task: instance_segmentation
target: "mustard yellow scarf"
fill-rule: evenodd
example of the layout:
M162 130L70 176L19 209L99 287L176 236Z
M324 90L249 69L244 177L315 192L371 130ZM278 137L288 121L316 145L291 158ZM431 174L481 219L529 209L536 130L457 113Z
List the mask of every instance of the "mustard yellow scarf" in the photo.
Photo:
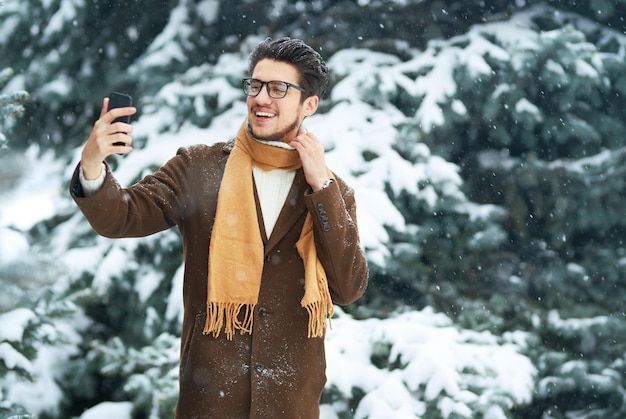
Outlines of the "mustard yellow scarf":
M245 121L237 135L234 147L228 159L218 196L216 216L210 241L208 283L207 317L203 333L218 337L223 327L229 341L236 330L243 334L252 332L254 309L257 303L263 269L264 247L260 232L253 187L252 164L263 170L281 169L292 170L302 167L298 152L268 145L255 140L251 137ZM305 276L304 295L300 304L309 314L308 337L324 337L326 322L333 316L333 306L328 287L326 274L316 252L313 233L312 216L308 213L296 247L304 263Z

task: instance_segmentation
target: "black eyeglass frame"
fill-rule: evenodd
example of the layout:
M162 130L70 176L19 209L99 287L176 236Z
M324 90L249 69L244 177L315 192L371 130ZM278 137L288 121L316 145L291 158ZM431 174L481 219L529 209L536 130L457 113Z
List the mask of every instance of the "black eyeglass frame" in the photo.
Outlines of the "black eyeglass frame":
M275 99L280 99L284 98L287 94L289 88L293 88L301 92L306 93L306 90L303 88L294 84L282 81L275 80L269 81L262 81L258 79L252 78L242 78L243 86L243 90L246 95L250 97L256 97L262 91L264 84L269 97ZM278 97L272 95L270 88L270 83L279 83L285 86L284 93L282 96ZM251 83L252 81L261 83L258 92L255 94L250 93Z

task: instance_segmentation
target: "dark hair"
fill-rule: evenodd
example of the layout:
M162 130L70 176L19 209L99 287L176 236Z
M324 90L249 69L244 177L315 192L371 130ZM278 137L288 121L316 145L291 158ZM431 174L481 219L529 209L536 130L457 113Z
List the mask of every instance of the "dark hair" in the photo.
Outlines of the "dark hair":
M302 100L310 96L317 96L322 98L326 92L329 78L329 71L321 55L308 45L301 40L285 37L274 40L267 38L255 47L250 56L249 63L249 73L252 74L258 62L264 59L270 59L295 65L300 74L299 85L306 90Z

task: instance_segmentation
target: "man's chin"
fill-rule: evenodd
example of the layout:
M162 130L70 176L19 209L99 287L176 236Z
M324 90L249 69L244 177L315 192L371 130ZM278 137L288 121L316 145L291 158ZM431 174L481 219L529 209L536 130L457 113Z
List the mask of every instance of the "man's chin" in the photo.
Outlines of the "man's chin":
M268 129L260 128L252 126L250 131L252 136L258 140L267 141L278 141L282 140L283 135L274 131Z
M297 120L283 130L277 130L268 124L258 124L254 122L249 122L249 130L252 136L258 140L267 141L276 141L285 142L285 139L294 135L298 131L300 124ZM273 121L267 121L271 123Z

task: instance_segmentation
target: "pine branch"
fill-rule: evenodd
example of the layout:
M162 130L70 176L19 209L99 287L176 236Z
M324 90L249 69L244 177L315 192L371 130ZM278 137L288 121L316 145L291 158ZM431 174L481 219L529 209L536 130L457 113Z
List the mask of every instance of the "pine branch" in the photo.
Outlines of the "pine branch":
M29 94L25 91L21 90L16 92L4 93L0 93L0 149L6 149L8 141L6 137L3 133L4 123L7 119L21 116L25 110L24 103L28 100ZM13 76L13 70L10 68L6 68L0 71L0 89L5 87Z

